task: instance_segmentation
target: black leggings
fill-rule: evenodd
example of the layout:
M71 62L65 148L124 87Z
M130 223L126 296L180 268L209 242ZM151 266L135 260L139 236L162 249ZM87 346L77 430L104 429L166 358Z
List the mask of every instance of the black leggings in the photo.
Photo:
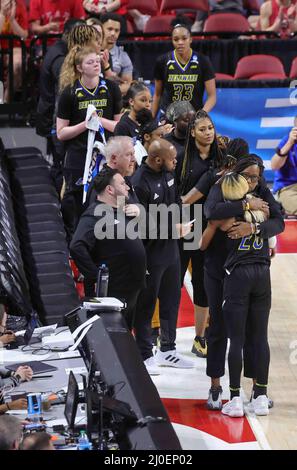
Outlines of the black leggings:
M213 276L205 269L204 276L204 282L209 304L209 314L210 316L207 341L208 345L208 350L206 362L207 364L206 372L209 377L214 378L219 378L225 375L225 360L227 345L227 336L222 307L223 299L223 279L219 279ZM246 323L245 340L243 354L244 376L250 378L256 378L256 364L255 349L253 343L252 325L249 316Z
M230 275L226 275L224 282L223 305L223 312L227 334L230 339L230 348L228 358L230 385L231 388L239 388L242 366L242 352L245 340L246 330L247 323L250 343L254 349L255 356L257 360L255 364L255 378L259 384L267 385L268 380L268 376L270 357L270 353L267 334L269 316L271 305L271 295L270 270L267 264L253 264L240 265L234 268Z
M179 241L179 246L181 265L181 285L183 285L184 277L188 267L190 259L191 260L192 270L192 277L191 281L193 286L193 300L194 304L203 307L208 307L208 302L207 297L204 286L204 252L198 250L185 250L182 248L183 244L183 241Z

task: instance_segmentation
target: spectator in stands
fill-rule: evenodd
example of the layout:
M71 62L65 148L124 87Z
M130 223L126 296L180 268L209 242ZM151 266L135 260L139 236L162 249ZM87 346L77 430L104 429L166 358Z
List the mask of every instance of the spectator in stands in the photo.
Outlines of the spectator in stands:
M276 195L277 199L282 205L284 210L287 215L297 215L297 115L294 121L294 125L289 134L282 139L276 150L276 153L272 156L271 165L272 170L275 170L273 191Z
M113 12L120 15L124 15L127 13L126 6L129 0L83 0L83 6L86 11L90 14L100 15Z
M188 25L176 24L173 29L172 34L172 39L174 50L158 58L154 71L155 85L155 90L152 109L153 116L156 116L160 107L161 112L166 112L167 107L174 101L189 101L196 111L202 108L208 112L213 108L216 102L216 94L215 75L211 64L208 58L192 50L191 46L192 40L191 33ZM203 98L204 90L206 90L207 98L203 105Z
M128 12L129 16L133 18L133 21L137 31L143 32L146 24L149 19L150 19L150 15L142 14L139 10L135 9L129 9Z
M297 25L296 4L295 0L268 0L261 5L260 12L260 29L264 31L271 31L280 32L284 36L288 36L292 32L297 31Z
M244 15L243 0L209 0L209 13L197 10L195 21L192 26L191 31L194 32L199 32L203 30L203 26L208 14L223 13L238 13Z
M22 437L22 427L20 421L16 417L12 416L0 416L0 451L9 450L18 450L19 448Z
M28 18L25 4L23 0L0 0L0 34L13 34L26 39L28 35ZM21 85L22 75L22 50L18 41L13 41L13 90L18 91ZM12 77L7 76L4 85L5 89L4 96L4 102L7 102L14 97L9 96L9 81ZM4 49L9 47L8 41L1 41L0 48ZM8 64L8 60L4 60L4 63Z
M98 268L100 264L105 263L109 269L108 295L114 297L127 300L127 307L123 313L129 328L133 329L135 305L140 291L145 285L146 261L145 252L141 238L129 237L127 231L127 226L139 213L139 208L135 213L135 208L125 204L128 199L130 187L126 183L124 177L115 169L106 167L94 178L94 188L97 193L97 201L84 212L80 220L70 246L72 256L81 273L95 284L97 280ZM110 232L106 223L102 224L108 216L108 223L115 227L115 233L112 229L112 237L107 237Z
M150 111L151 105L152 100L150 91L144 83L140 82L133 82L127 92L125 99L128 103L131 112L124 113L114 130L114 135L124 135L132 137L139 137L140 133L142 117L143 115L148 116L152 119L152 115Z
M81 0L65 0L61 1L57 0L30 0L29 19L31 23L31 29L34 34L45 34L62 33L66 21L70 18L75 18L84 19L86 15L82 5Z
M166 116L169 122L174 125L173 131L165 136L165 139L170 142L176 147L177 153L177 160L180 161L184 155L187 133L189 125L193 120L195 116L195 111L192 105L187 101L176 101L168 107L166 112Z
M20 447L20 450L27 450L31 451L36 450L41 451L43 450L48 451L55 450L55 449L52 442L52 436L49 434L45 432L35 432L24 436L23 440Z
M64 176L66 184L66 189L63 201L63 209L64 221L68 229L69 239L75 229L77 221L82 209L82 200L83 188L79 181L83 176L87 146L88 134L85 121L88 104L94 104L103 126L109 135L113 132L116 124L120 117L121 103L121 93L117 84L110 80L103 80L100 75L101 67L97 48L93 46L84 47L74 46L68 54L65 60L66 65L60 77L60 85L61 95L59 99L57 115L57 138L66 142L66 158L64 168ZM101 134L97 133L97 140L102 141Z
M133 71L133 66L128 54L124 51L122 46L117 46L117 41L119 37L121 29L121 16L112 13L108 13L101 16L100 19L103 25L104 33L104 42L103 47L108 50L110 54L113 77L119 84L123 96L126 95L132 81Z
M84 8L90 15L95 16L99 15L101 21L102 16L109 13L114 13L118 15L121 23L121 32L122 34L127 32L127 25L126 21L128 0L84 0L83 3Z

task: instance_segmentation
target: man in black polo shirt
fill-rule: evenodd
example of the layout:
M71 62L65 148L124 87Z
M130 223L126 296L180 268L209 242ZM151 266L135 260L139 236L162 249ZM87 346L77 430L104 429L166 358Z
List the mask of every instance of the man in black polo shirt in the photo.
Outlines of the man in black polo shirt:
M82 216L72 240L70 247L71 254L81 273L95 284L97 279L98 268L103 262L109 269L109 275L108 296L125 299L127 306L124 315L129 328L133 328L134 311L139 292L145 285L146 261L145 249L140 238L130 239L127 235L127 224L134 218L126 215L124 211L126 206L120 204L128 198L129 187L120 173L116 169L105 168L95 177L94 187L98 194L97 201L89 206Z

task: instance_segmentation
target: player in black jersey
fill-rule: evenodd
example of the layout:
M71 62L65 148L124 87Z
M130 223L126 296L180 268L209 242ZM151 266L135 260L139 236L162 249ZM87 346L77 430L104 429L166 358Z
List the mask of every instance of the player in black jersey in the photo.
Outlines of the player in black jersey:
M135 82L131 84L131 85L125 97L125 101L126 101L128 105L130 110L123 115L120 120L117 124L114 130L114 136L126 136L140 138L140 130L142 122L142 118L141 115L144 115L147 121L152 118L151 111L150 113L152 97L150 91L144 83L140 82Z
M217 256L212 249L213 275L216 275L216 265L219 271L224 262L225 275L223 291L223 304L222 308L227 335L230 339L230 347L228 359L229 367L231 400L223 407L222 412L232 417L238 417L243 416L243 404L240 396L240 378L242 366L242 350L248 334L248 341L252 346L253 351L250 355L250 374L245 371L245 375L256 379L253 391L252 405L256 414L261 415L268 414L267 386L269 362L269 347L267 339L267 329L271 300L270 275L269 269L270 261L268 238L282 232L284 228L284 224L279 207L265 184L259 184L263 170L263 166L255 155L241 159L233 170L245 177L249 185L249 192L260 196L258 208L269 214L269 219L259 224L240 221L234 223L228 233L228 238L223 237L219 244L213 240L212 244L217 244ZM245 209L249 209L249 204L241 200L227 204L217 193L222 191L219 182L211 191L206 206L206 215L212 219L224 219L236 214L241 218ZM213 361L208 363L208 375L220 377L224 372L224 366L215 368ZM216 358L221 360L224 355L224 348L222 343L222 353L216 345ZM208 267L211 261L206 258ZM217 331L217 343L220 336ZM224 324L220 330L224 331Z
M158 58L154 72L155 88L152 111L154 116L158 114L159 107L164 113L171 102L178 101L190 101L195 110L203 109L208 112L213 108L216 102L216 94L215 75L211 64L208 58L203 55L192 50L191 45L192 42L191 33L187 25L178 24L173 28L172 39L174 50ZM207 98L203 105L203 98L204 90L206 90Z
M103 79L100 74L101 73L100 58L96 49L92 46L85 47L75 46L69 53L73 60L68 60L70 70L64 70L64 74L60 78L61 95L58 103L57 122L57 138L66 142L66 156L64 168L64 175L66 187L63 203L63 210L64 220L70 238L74 230L82 208L82 186L79 181L83 175L87 146L88 132L85 121L88 105L93 104L101 120L102 125L106 131L106 138L111 133L120 117L121 105L121 91L115 82ZM97 133L96 140L102 140L101 135Z

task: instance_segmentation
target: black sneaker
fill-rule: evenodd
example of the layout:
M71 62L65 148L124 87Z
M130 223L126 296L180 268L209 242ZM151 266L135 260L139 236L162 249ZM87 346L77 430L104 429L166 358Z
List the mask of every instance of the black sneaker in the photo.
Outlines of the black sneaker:
M211 387L209 391L209 394L206 406L207 406L207 409L212 410L221 410L222 408L222 387L220 386L218 387Z
M207 342L205 337L196 336L193 342L193 344L191 352L197 356L198 357L202 358L206 358L207 356Z

